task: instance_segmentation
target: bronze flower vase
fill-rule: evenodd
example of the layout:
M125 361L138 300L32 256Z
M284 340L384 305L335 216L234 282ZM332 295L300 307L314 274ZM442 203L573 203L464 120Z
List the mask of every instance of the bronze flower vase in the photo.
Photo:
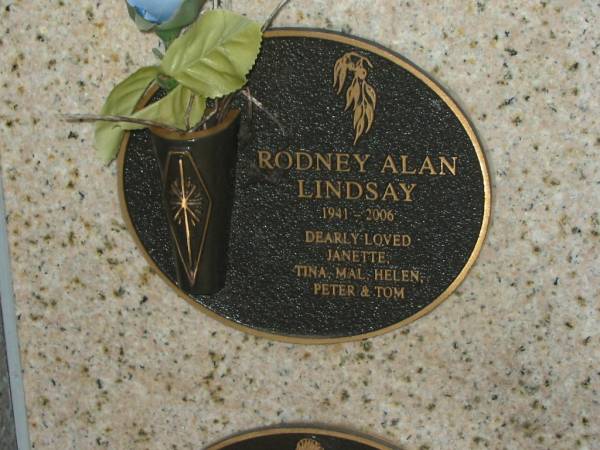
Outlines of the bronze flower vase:
M191 133L176 133L160 129L151 129L153 145L160 166L163 195L163 206L167 217L172 239L176 264L177 283L182 290L190 294L209 295L217 293L225 286L229 233L233 202L235 170L240 116L239 111L231 111L222 122L209 129Z

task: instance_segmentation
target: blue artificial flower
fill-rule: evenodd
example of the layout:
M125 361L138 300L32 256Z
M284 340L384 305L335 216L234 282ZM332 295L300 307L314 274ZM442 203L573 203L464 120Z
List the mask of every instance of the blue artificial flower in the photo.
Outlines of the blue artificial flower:
M139 15L149 22L156 24L160 24L168 21L173 18L180 8L184 0L127 0L127 3L137 11Z

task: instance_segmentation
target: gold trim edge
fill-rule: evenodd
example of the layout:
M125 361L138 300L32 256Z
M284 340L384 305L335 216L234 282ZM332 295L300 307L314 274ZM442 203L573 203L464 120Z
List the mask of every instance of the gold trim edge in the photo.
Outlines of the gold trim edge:
M480 254L490 224L492 196L490 179L485 155L476 133L465 113L444 89L415 65L394 52L380 45L358 37L352 37L331 31L299 28L283 28L266 31L265 38L310 38L328 40L353 46L371 52L389 60L403 68L423 82L441 98L456 116L467 133L479 160L484 186L484 208L481 228L477 242L468 260L459 274L443 293L427 306L408 318L387 327L361 334L339 337L310 337L290 335L282 335L246 326L218 314L198 302L189 296L164 274L152 259L141 242L129 214L124 194L124 181L123 172L124 160L130 133L126 133L122 142L117 163L118 186L120 207L127 228L148 263L159 275L179 296L208 316L234 329L259 337L287 343L310 345L321 345L359 341L383 335L409 324L427 315L448 298L464 280ZM157 90L158 86L152 86L138 104L138 109L146 104Z

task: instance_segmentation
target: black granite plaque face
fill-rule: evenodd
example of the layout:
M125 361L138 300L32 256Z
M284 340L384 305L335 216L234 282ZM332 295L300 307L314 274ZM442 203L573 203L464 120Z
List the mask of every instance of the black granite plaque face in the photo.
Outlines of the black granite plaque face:
M207 450L389 450L393 448L383 443L367 437L353 435L348 433L317 428L285 428L281 428L261 430L239 435L209 447Z
M388 50L362 40L328 32L295 29L269 32L249 82L252 95L277 117L278 125L263 110L243 111L225 289L212 296L191 296L178 289L168 226L161 206L159 169L147 131L132 132L121 154L119 172L124 215L144 254L180 294L215 317L252 333L295 342L320 343L357 339L379 334L422 316L446 299L464 278L480 251L490 215L490 188L484 155L471 125L454 101L434 82L413 65Z

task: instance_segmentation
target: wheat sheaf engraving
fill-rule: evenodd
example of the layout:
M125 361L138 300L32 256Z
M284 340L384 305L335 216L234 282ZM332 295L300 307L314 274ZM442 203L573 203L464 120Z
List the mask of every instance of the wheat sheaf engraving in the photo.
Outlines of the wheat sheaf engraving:
M371 130L375 117L375 111L377 103L377 95L375 90L367 81L369 70L373 68L373 65L369 59L355 52L349 52L337 60L334 69L334 86L337 90L339 96L342 92L350 75L352 76L352 80L346 91L346 105L344 111L348 111L352 107L353 115L353 124L355 132L355 136L354 145L356 145L360 138Z

